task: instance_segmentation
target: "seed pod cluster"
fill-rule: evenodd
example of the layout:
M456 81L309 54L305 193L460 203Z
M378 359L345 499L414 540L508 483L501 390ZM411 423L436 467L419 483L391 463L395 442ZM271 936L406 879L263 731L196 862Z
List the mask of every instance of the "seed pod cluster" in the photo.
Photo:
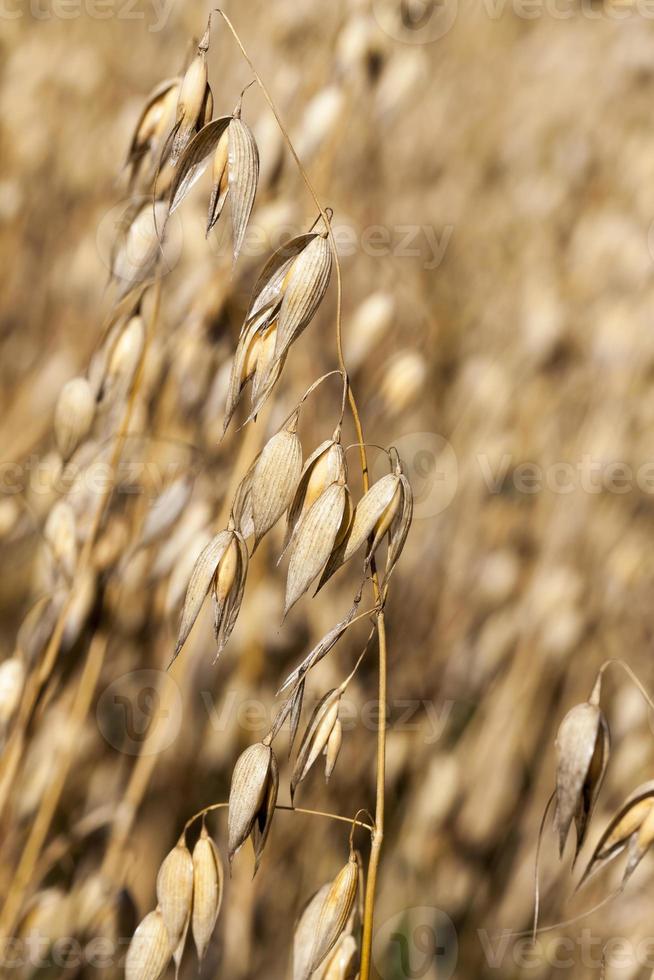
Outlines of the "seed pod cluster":
M127 953L125 971L127 980L158 980L172 957L179 971L189 927L191 927L199 961L203 961L219 913L222 900L223 878L222 864L217 848L203 825L201 834L191 854L188 850L183 835L162 863L156 880L157 907L144 918L136 930Z
M324 297L331 273L332 255L326 231L298 236L276 251L264 267L256 283L234 357L227 401L224 426L226 430L248 382L252 380L251 410L248 420L256 415L264 404L281 372L289 348L310 322Z
M231 117L222 117L209 123L194 136L180 157L170 191L170 213L173 213L205 170L212 154L212 188L208 211L206 231L207 236L220 217L228 197L230 202L233 246L233 262L237 261L241 249L256 196L259 174L259 154L254 136L241 118L241 108L239 103Z

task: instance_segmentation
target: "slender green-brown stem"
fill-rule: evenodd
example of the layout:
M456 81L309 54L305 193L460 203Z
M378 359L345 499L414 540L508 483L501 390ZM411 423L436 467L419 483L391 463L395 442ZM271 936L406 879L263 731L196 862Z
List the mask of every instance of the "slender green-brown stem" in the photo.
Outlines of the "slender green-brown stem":
M376 883L384 831L386 731L387 647L384 612L378 576L373 558L370 565L375 601L379 606L377 616L379 651L379 679L378 692L380 711L377 745L375 825L367 874L362 941L360 980L369 980L371 965L371 956ZM235 40L277 122L286 144L295 161L299 172L324 222L332 251L336 273L336 343L338 364L347 385L348 400L358 441L364 493L369 489L370 482L364 432L356 400L348 378L343 349L342 332L342 276L338 252L329 217L295 149L270 93L255 67L230 19L220 8L216 8Z

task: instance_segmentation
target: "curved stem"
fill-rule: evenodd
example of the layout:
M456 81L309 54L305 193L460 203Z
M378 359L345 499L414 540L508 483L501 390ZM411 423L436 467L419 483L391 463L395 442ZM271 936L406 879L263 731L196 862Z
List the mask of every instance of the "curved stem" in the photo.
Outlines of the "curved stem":
M552 804L556 796L556 790L550 795L540 822L536 851L534 869L534 907L532 937L533 942L538 930L538 922L540 907L540 890L539 875L541 846L547 817Z
M369 861L364 908L360 980L368 980L370 976L375 890L384 832L385 797L386 715L387 661L387 646L383 602L374 557L370 566L375 602L378 606L377 619L379 643L379 676L378 693L380 712L377 743L375 827ZM331 227L330 216L319 199L307 172L298 155L271 96L253 63L229 17L219 8L215 8L229 29L245 60L249 66L277 122L286 144L297 166L299 172L324 222L333 255L336 274L336 344L338 365L343 374L344 382L358 443L364 493L368 491L370 483L364 432L356 400L348 378L343 349L342 328L342 274L335 238Z
M358 826L374 832L374 828L371 824L357 820L359 813L368 812L360 809L354 819L324 811L308 809L287 805L276 804L275 809L277 810L300 813L304 815L320 817L349 824L353 827ZM228 807L228 802L219 802L208 806L199 811L190 818L183 827L182 835L186 832L192 824L201 818L205 817L207 813Z
M603 663L598 672L598 680L601 678L609 666L613 665L617 665L621 667L639 690L644 699L650 708L654 709L654 702L644 686L630 666L625 661L616 658L612 658Z

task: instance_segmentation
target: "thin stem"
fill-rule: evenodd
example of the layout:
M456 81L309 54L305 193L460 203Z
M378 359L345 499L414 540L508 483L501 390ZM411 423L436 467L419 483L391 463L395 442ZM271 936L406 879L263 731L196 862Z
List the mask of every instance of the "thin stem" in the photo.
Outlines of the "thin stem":
M385 790L386 722L385 712L387 680L387 645L384 612L376 565L373 557L370 566L375 602L378 607L377 617L379 642L379 678L378 693L381 709L377 743L375 826L369 862L365 899L361 958L360 980L369 980L370 974L375 890L384 832ZM254 65L230 19L220 8L216 8L232 35L260 88L273 114L305 185L323 219L333 255L336 274L336 344L338 365L343 374L358 444L364 494L369 488L370 482L364 432L356 400L348 378L343 349L342 324L342 273L335 239L331 226L329 214L323 206L299 157L270 94Z
M277 804L275 807L276 810L299 813L304 815L320 817L349 824L353 827L358 826L374 832L374 827L370 824L357 819L359 813L368 812L360 809L354 819L341 815L323 811L309 809L286 805ZM191 825L199 819L205 817L207 813L228 807L228 802L221 802L212 804L194 814L186 823L183 829L183 834L188 830Z
M534 909L532 935L532 941L534 941L538 930L538 922L540 907L540 889L539 876L541 845L545 827L546 820L551 806L556 796L556 792L553 792L550 796L546 805L541 821L539 829L536 851L534 869Z
M601 678L609 666L613 665L617 665L621 667L629 677L638 689L649 707L654 711L654 702L644 686L635 673L627 663L620 659L613 658L604 662L600 668L598 674L598 679Z
M352 670L339 687L340 691L344 692L356 673L368 649L368 645L367 643L362 652L356 662Z

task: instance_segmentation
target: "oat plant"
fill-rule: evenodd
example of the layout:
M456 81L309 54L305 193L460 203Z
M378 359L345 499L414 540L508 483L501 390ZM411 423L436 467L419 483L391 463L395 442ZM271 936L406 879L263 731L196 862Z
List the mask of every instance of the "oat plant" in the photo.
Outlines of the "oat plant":
M654 709L654 701L632 669L624 661L613 659L604 662L598 672L588 700L572 707L564 717L558 729L555 746L557 759L556 785L544 811L537 844L535 874L535 903L532 936L538 932L540 898L539 879L539 856L548 815L553 811L553 822L558 844L559 856L562 860L573 825L575 838L572 860L573 870L586 841L594 810L601 791L610 761L610 725L601 705L603 675L612 666L620 667L640 692L650 709ZM557 925L569 925L582 919L611 902L622 893L633 873L654 842L654 781L648 781L633 790L614 814L596 842L575 887L575 892L619 858L626 855L621 881L615 889L607 889L599 904L575 917Z
M210 802L188 820L175 847L162 863L156 882L157 904L136 929L126 959L127 980L156 980L172 959L178 969L192 936L199 962L204 958L223 899L222 853L206 828L209 815L227 809L226 851L230 868L248 840L252 842L255 874L264 856L271 827L279 811L292 815L298 787L323 755L327 780L337 765L343 734L339 713L342 698L362 659L376 649L379 660L379 704L386 704L387 651L385 609L390 577L402 552L412 517L412 493L397 452L388 450L389 474L370 486L364 429L343 356L342 279L330 212L319 199L287 133L274 102L227 15L215 10L238 46L270 108L318 213L312 226L277 250L265 263L255 283L233 358L224 416L223 434L239 412L246 432L281 383L296 340L308 328L325 295L333 271L336 281L335 369L308 384L305 395L250 462L222 520L202 550L190 573L172 662L184 657L186 642L206 601L212 603L216 659L227 646L240 613L252 554L278 520L287 522L281 558L287 565L284 615L313 588L316 592L351 559L359 559L361 583L350 608L286 679L280 678L280 704L270 731L235 759L228 801ZM233 112L214 119L206 61L212 20L184 73L156 87L141 115L128 155L133 181L146 172L152 182L150 212L136 211L124 233L126 242L136 221L146 228L135 277L122 275L121 301L149 274L155 285L169 215L182 206L191 188L210 171L206 235L230 210L233 262L237 264L256 197L260 169L259 152L243 108L243 92ZM385 717L378 727L374 818L300 810L318 820L329 819L351 826L342 867L307 901L293 938L293 978L370 976L375 892L384 828ZM330 652L349 627L363 619L371 621L370 637L351 671L338 686L324 693L301 733L306 676ZM298 434L298 424L317 387L331 379L341 380L341 409L324 441L307 453ZM279 804L278 736L288 720L291 750L299 738L290 787L291 806ZM348 481L348 449L358 451L364 495L355 502ZM365 874L353 831L370 833L370 854ZM343 424L349 408L357 441L350 447L343 445ZM187 845L187 830L200 822L203 829L191 853ZM79 385L66 398L84 404L85 394ZM66 430L58 439L67 452L74 439ZM80 431L87 423L84 411L74 412ZM119 245L117 267L126 267Z

